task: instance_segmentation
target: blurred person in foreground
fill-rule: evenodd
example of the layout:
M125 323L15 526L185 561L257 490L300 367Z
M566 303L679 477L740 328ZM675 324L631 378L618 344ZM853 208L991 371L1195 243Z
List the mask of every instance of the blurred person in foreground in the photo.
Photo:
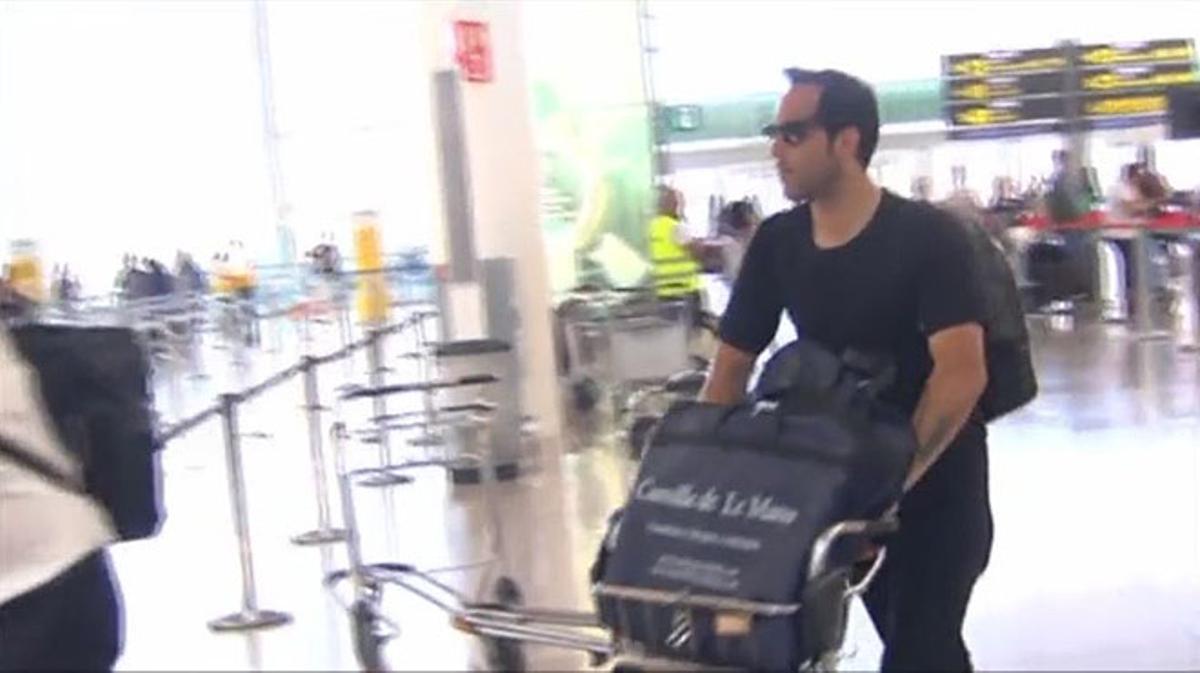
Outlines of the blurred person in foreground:
M780 102L776 122L766 128L786 196L798 206L766 219L755 234L720 326L718 351L700 399L730 405L742 400L757 356L772 339L785 310L798 331L836 354L849 349L890 358L896 366L895 384L881 396L911 416L919 446L898 510L900 532L890 541L885 564L864 599L884 646L882 670L969 670L972 664L961 631L974 584L988 563L992 542L992 520L989 499L986 429L976 406L987 380L983 340L984 307L965 230L947 214L931 206L899 197L874 184L866 172L879 138L879 114L875 95L866 84L840 71L787 70L791 86Z
M66 491L0 452L0 671L86 671L111 670L121 651L121 603L105 546L115 539L106 512L88 496ZM80 466L61 444L37 387L37 375L23 359L4 326L0 325L0 441L10 442L65 474L79 474Z

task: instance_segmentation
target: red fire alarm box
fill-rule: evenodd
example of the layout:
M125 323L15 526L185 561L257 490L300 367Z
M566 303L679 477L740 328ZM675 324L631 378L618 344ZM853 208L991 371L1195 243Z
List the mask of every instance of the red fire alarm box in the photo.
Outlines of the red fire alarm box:
M493 65L491 45L488 24L477 21L456 21L454 25L456 52L456 60L465 79L470 82L491 82L493 78Z

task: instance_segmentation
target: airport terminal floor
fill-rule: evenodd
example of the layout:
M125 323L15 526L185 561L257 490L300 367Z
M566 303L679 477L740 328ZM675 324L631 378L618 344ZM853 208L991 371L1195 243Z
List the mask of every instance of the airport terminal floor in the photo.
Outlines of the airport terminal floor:
M1036 317L1033 337L1042 393L1031 405L990 426L991 485L996 533L993 556L971 603L965 633L980 670L1052 669L1195 669L1200 667L1200 398L1200 358L1164 340L1134 338L1126 327L1081 321L1067 326ZM316 524L316 508L298 378L246 404L241 414L246 491L259 608L289 612L292 623L251 632L214 633L205 624L241 608L241 579L228 495L220 423L203 424L171 443L163 454L168 518L160 536L112 549L124 596L126 628L121 670L357 670L345 596L322 587L323 576L347 563L344 545L297 547L288 539ZM601 426L573 423L559 446L526 447L527 470L518 479L497 484L491 508L480 485L452 485L440 468L418 470L412 483L384 488L355 487L355 500L366 561L402 562L431 570L450 585L472 593L504 573L518 580L528 606L589 610L588 571L609 514L622 503L636 468L621 439ZM159 404L167 418L181 418L225 386L256 381L293 362L301 344L286 330L274 335L266 326L262 348L202 351L198 359L167 361L158 374ZM384 651L392 670L459 670L485 667L484 653L471 637L453 629L445 612L394 586L384 591L383 611L398 629ZM861 606L853 607L842 669L867 671L878 666L880 645ZM367 364L359 358L327 364L320 369L321 398L328 403L343 383L365 380ZM531 645L526 651L531 669L585 669L588 657L579 653ZM385 350L390 382L415 377L415 363L398 355L413 348L411 333L390 337ZM373 465L378 447L351 441L346 448L350 464ZM429 449L392 444L397 458L421 458ZM337 348L336 326L324 325L315 343ZM499 550L499 566L480 565Z

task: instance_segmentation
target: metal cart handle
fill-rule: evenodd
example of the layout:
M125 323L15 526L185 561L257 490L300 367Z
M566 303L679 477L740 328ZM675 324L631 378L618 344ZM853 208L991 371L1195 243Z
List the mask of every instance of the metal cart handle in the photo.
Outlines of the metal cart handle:
M886 558L886 548L881 548L875 556L873 563L867 572L858 583L847 588L843 596L848 599L853 597L860 596L865 593L872 583L881 569Z
M501 379L491 374L467 375L454 380L396 384L376 387L348 388L341 393L341 400L350 400L368 397L380 397L394 394L420 392L427 392L440 389L497 383Z
M893 534L899 529L899 521L894 517L887 517L873 521L843 521L832 526L823 533L815 542L809 568L809 579L821 576L828 570L829 559L835 543L843 537L856 536L868 539L882 537ZM873 568L877 572L879 568Z

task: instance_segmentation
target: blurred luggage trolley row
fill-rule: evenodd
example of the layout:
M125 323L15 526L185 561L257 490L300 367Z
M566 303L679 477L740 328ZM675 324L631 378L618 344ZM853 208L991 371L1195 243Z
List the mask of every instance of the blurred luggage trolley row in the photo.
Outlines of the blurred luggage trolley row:
M623 414L630 397L639 391L664 383L674 375L692 367L689 356L690 308L684 301L664 301L643 289L573 292L558 309L565 334L567 373L577 402L595 402L606 395L615 417Z

